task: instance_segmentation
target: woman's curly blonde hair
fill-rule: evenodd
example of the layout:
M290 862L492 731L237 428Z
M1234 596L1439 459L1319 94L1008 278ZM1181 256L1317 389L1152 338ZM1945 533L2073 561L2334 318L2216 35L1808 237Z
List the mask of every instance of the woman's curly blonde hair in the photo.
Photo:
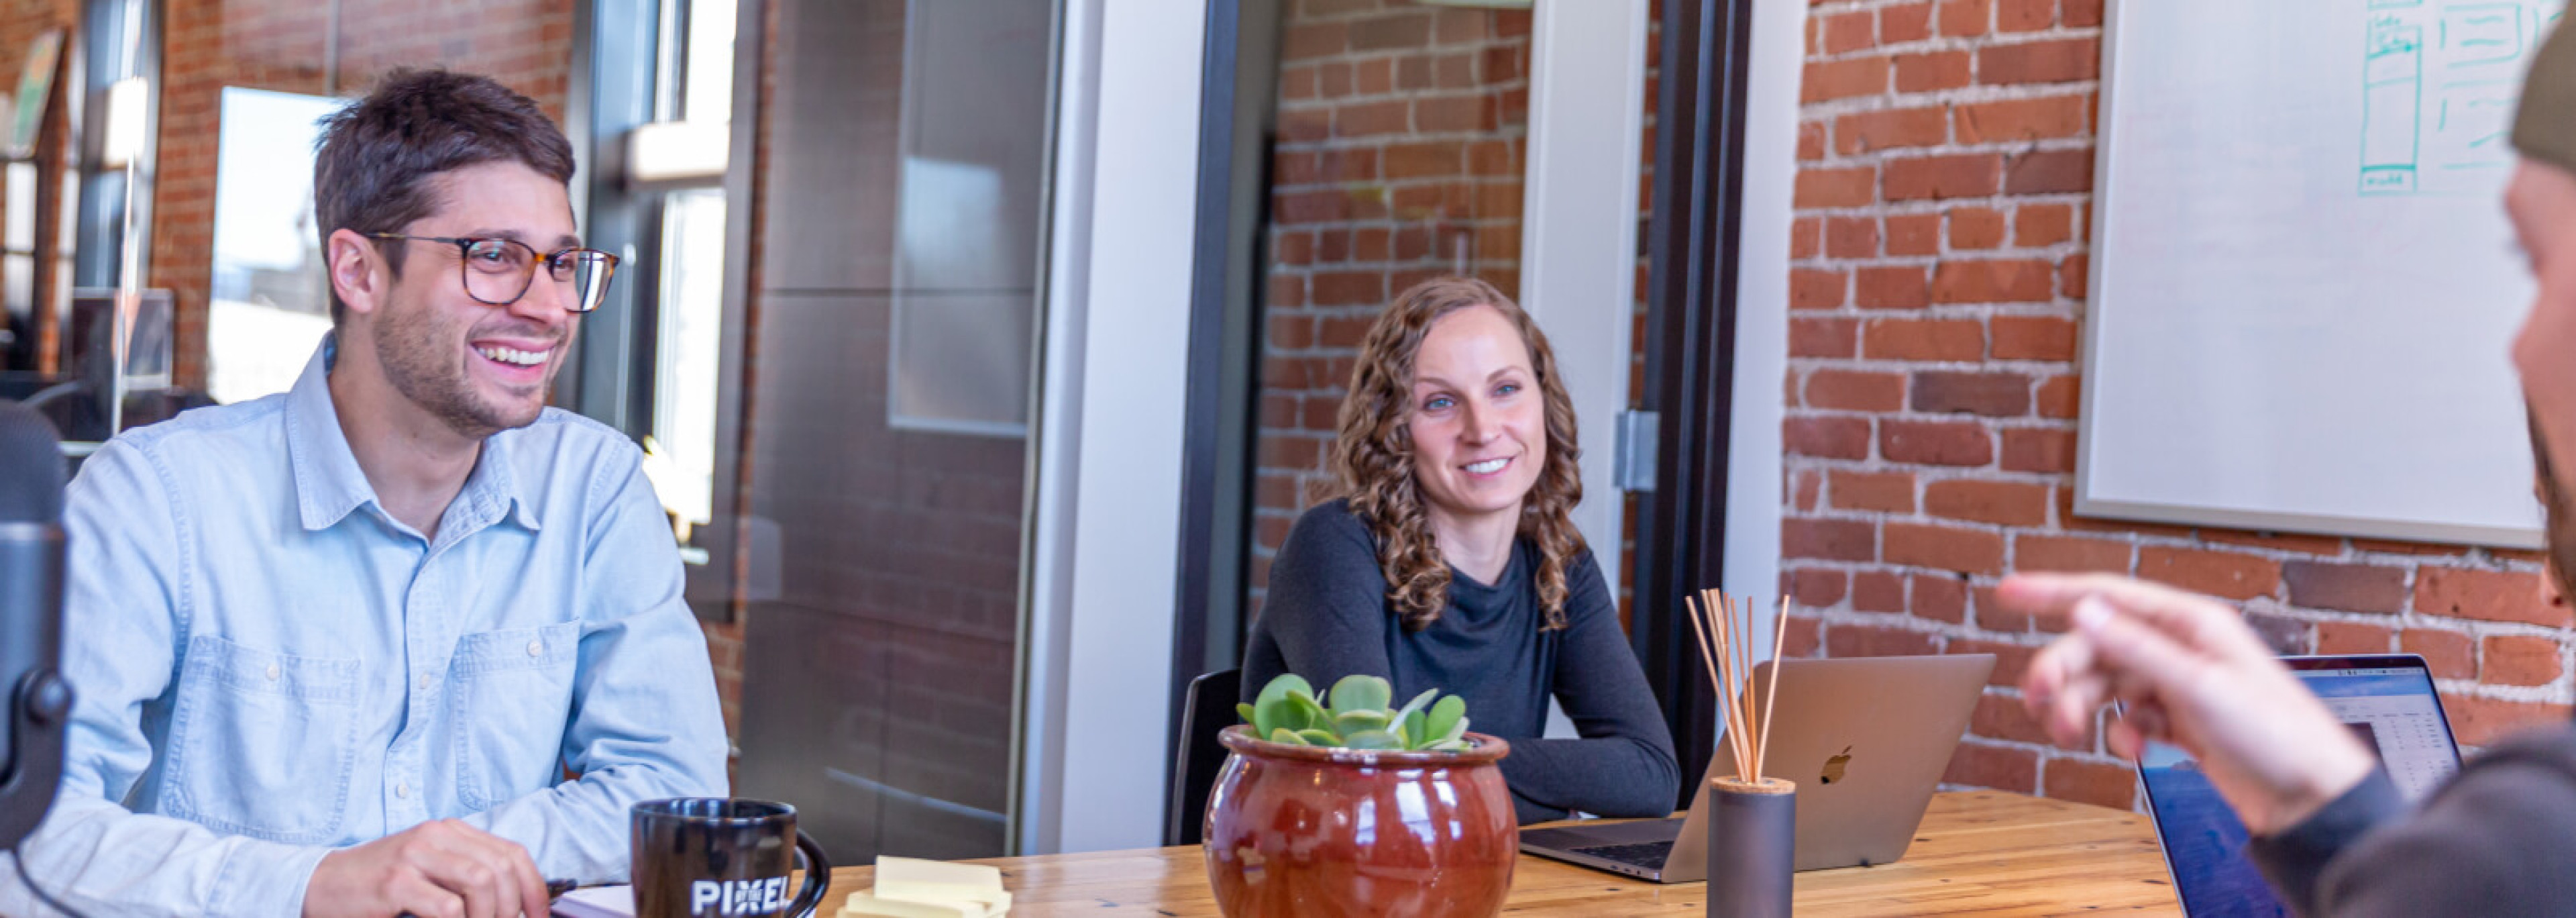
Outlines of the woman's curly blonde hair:
M1429 525L1414 465L1415 451L1409 428L1416 358L1432 323L1449 313L1480 305L1494 308L1517 328L1529 352L1543 406L1546 455L1539 477L1523 503L1517 533L1533 541L1540 556L1535 578L1544 631L1564 628L1569 566L1586 544L1569 517L1582 495L1575 415L1546 339L1529 315L1493 286L1475 279L1444 277L1425 281L1403 292L1377 319L1367 334L1340 411L1331 462L1352 512L1373 531L1389 602L1410 632L1426 628L1438 619L1447 605L1451 571Z

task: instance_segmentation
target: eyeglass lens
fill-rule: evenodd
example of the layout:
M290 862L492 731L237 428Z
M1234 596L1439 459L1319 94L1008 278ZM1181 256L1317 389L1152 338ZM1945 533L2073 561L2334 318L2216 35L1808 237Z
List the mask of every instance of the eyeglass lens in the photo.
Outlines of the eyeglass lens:
M540 256L533 248L513 240L481 240L468 247L464 259L464 278L468 293L477 300L494 306L515 303L532 285ZM549 277L564 288L566 308L576 312L591 312L601 305L615 266L612 258L598 251L575 249L545 259Z

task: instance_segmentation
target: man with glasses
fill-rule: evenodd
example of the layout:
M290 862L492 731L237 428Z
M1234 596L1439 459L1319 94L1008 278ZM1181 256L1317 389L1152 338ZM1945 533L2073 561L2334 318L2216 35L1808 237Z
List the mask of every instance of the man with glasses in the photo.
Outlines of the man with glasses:
M87 462L67 495L70 559L65 666L79 696L61 796L17 864L53 901L88 914L544 916L549 879L595 882L625 878L629 805L649 799L726 793L726 746L706 644L683 600L678 550L631 441L612 429L543 404L584 314L600 304L617 258L580 246L566 188L574 169L569 143L531 101L483 77L399 71L366 98L327 119L314 184L334 325L290 393L190 413L118 436ZM14 879L0 875L0 914L42 913Z

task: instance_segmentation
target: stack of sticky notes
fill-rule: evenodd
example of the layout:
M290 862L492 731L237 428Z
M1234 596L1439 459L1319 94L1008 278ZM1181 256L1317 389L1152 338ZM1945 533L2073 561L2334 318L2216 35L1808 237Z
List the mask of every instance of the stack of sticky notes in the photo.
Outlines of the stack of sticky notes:
M1003 888L998 867L882 856L877 859L874 888L852 894L840 913L840 918L1002 918L1011 906L1011 895Z

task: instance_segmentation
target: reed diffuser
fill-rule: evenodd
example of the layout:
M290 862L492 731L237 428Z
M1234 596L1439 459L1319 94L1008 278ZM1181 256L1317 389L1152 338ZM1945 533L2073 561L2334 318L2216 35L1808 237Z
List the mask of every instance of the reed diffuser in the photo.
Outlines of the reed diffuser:
M1782 597L1772 628L1770 679L1757 711L1751 679L1756 655L1748 639L1758 623L1758 612L1749 598L1742 600L1708 589L1687 606L1724 722L1725 752L1732 757L1733 774L1711 779L1707 846L1707 914L1713 918L1787 918L1792 911L1795 843L1795 783L1764 776L1765 755L1776 697L1780 647L1785 634L1788 598ZM1740 678L1746 683L1741 697L1731 689Z

